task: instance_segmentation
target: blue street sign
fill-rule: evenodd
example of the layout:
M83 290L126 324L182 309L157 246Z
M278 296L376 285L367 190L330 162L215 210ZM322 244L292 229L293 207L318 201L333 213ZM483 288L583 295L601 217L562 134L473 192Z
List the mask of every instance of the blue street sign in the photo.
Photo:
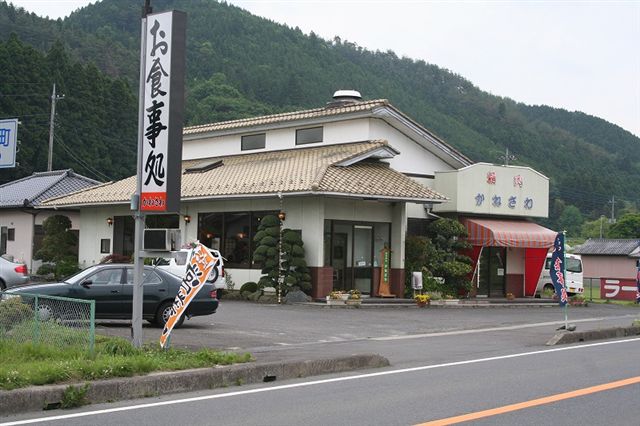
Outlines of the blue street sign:
M15 167L16 151L17 141L18 119L5 119L0 121L0 168L10 168Z

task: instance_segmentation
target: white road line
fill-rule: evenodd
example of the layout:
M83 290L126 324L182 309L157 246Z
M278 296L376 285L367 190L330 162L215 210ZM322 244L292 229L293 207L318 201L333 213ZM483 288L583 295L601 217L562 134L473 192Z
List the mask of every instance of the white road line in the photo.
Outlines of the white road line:
M602 342L566 347L549 349L476 359L454 362L378 372L299 383L247 390L211 395L136 405L55 416L1 423L0 426L8 426L21 425L83 417L164 406L180 404L252 394L331 383L355 380L420 371L501 360L556 352L577 350L587 348L636 342L640 342L640 337L622 340Z
M418 334L377 337L369 338L369 340L378 341L404 340L411 339L415 339L427 337L432 337L458 335L471 334L498 331L505 331L539 327L560 325L564 325L564 321L551 321L547 322L520 325L475 329L471 329L437 332ZM571 320L570 323L578 323L598 321L615 319L634 318L636 315L631 314L622 316L591 318L585 319Z

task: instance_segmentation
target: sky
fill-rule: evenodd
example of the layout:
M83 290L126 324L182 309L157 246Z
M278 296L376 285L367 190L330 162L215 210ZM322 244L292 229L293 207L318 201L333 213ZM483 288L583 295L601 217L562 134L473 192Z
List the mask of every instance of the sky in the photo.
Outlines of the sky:
M397 55L426 61L459 74L484 91L531 105L543 104L598 116L640 136L640 0L579 1L511 1L377 0L228 0L256 15L300 29L307 34L312 31L325 39L332 39L336 36L370 50L393 50ZM80 0L9 0L15 4L39 15L54 18L66 16L74 10L92 2Z

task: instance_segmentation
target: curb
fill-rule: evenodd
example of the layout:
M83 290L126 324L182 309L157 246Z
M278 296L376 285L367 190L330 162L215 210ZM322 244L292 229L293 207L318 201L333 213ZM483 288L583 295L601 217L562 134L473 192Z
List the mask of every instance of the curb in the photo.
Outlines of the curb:
M627 327L619 327L579 332L564 332L558 333L546 343L547 346L551 346L561 344L568 344L587 341L636 336L640 336L640 326L631 326Z
M158 372L147 375L87 382L88 386L86 400L87 404L101 403L218 388L223 387L290 379L362 369L385 367L390 365L388 359L376 354L361 354L327 359L275 362L259 364L252 363L168 372ZM0 413L5 415L60 408L63 394L70 385L57 385L35 386L8 391L0 391ZM76 383L72 385L80 389L85 383Z

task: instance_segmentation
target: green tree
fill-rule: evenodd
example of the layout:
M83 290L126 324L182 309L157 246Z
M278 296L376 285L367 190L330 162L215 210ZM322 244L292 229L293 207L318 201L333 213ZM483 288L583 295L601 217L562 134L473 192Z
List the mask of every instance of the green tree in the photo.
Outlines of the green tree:
M630 214L626 214L610 227L609 238L640 238L640 213L634 213Z
M71 221L67 216L61 215L53 215L44 220L43 224L44 236L41 247L36 253L34 258L51 264L57 278L68 275L74 272L78 269L77 264L77 255L75 248L77 245L77 238L71 231ZM45 267L43 271L52 269Z
M584 221L583 217L580 211L575 205L570 205L565 207L559 219L559 223L560 231L566 231L568 236L573 237L580 236L581 231L581 227Z
M406 253L406 258L405 262L407 275L414 271L423 271L423 288L428 291L439 291L445 294L455 296L462 292L467 292L471 284L467 277L471 270L471 262L470 257L460 254L470 247L464 238L468 235L466 229L462 224L455 220L442 218L430 223L427 230L428 238L418 237L408 237L405 243ZM410 294L412 290L410 278L406 282L406 289L405 293ZM444 277L444 283L439 283L432 277Z
M278 288L280 272L279 264L280 246L280 220L275 216L269 215L262 218L254 239L256 246L254 253L254 260L262 266L262 275L258 283L261 288L268 287ZM308 292L311 287L311 277L304 257L305 253L302 240L299 232L291 229L282 229L282 272L284 280L283 295L294 287L298 287L302 290Z
M587 238L607 238L609 233L610 225L608 220L605 216L601 216L601 217L592 221L585 221L582 226L580 236Z

